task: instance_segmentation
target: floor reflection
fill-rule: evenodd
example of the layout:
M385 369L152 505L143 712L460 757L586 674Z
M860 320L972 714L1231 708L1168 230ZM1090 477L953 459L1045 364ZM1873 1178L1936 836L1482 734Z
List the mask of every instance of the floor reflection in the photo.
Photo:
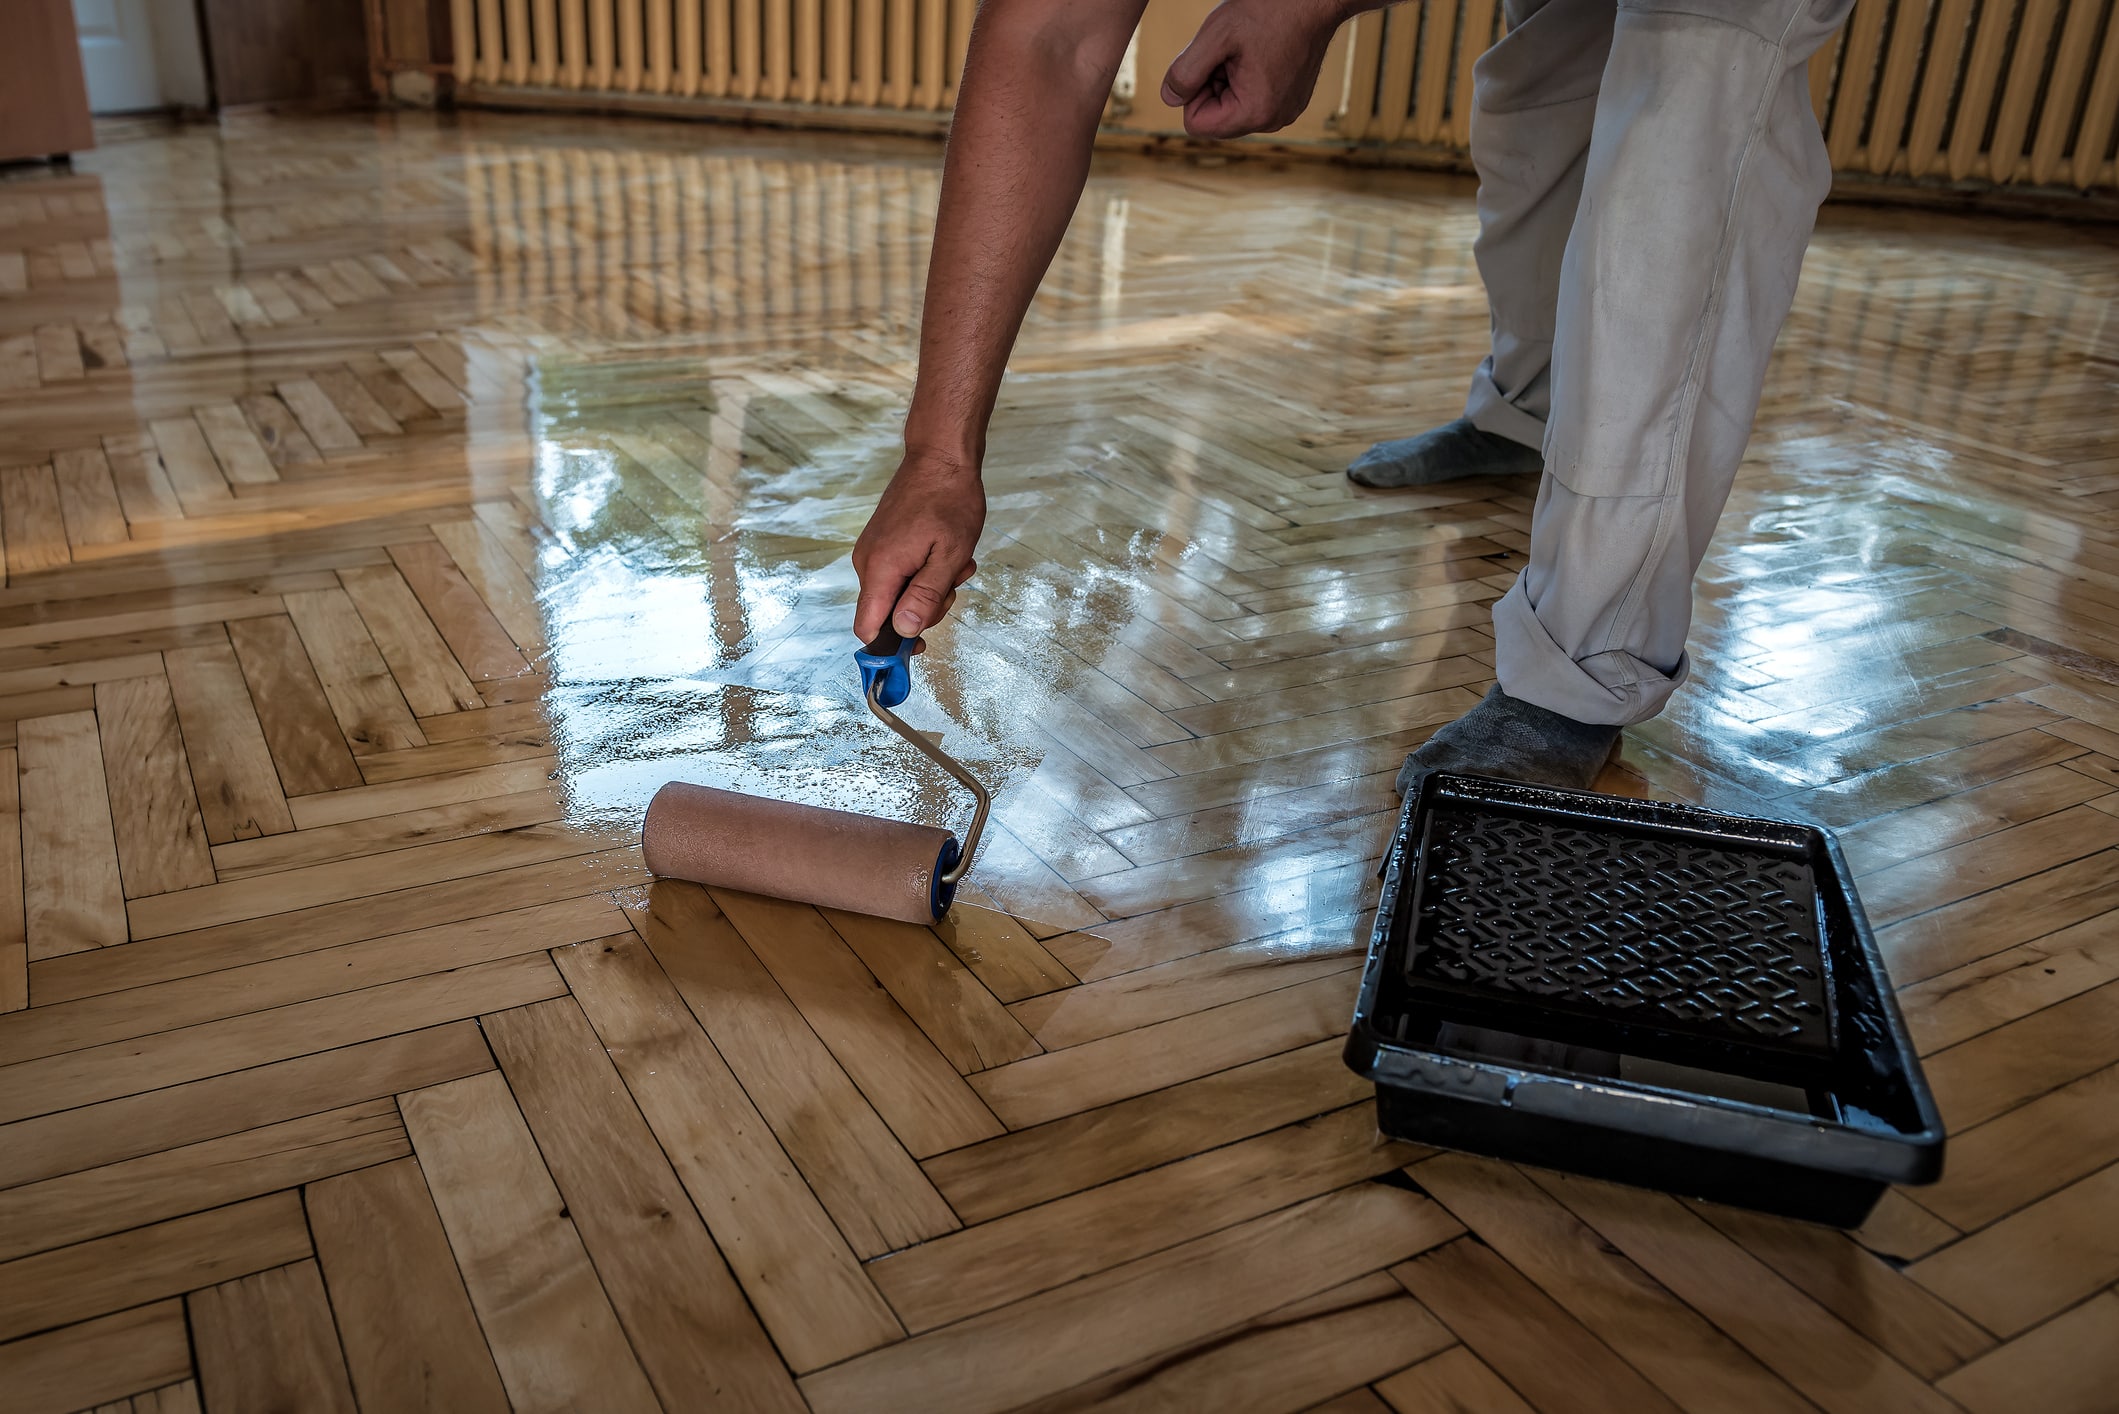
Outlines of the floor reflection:
M775 395L773 378L701 380L696 362L583 363L556 356L538 361L532 412L538 458L531 500L549 538L540 551L541 598L548 621L550 704L571 810L586 823L637 818L656 787L671 776L870 813L945 820L959 813L961 792L941 773L878 728L859 704L850 653L846 544L894 464L898 411L873 389L823 388L789 374L790 393ZM1038 752L1020 728L1005 673L966 675L962 658L937 656L921 670L922 693L907 713L923 729L949 731L948 745L997 783L1028 770ZM834 418L836 434L813 454L799 448L818 410Z
M668 775L939 823L962 811L954 786L868 720L853 695L848 549L890 471L909 383L940 155L931 144L613 121L393 115L358 125L178 131L97 154L107 185L67 197L108 206L109 240L25 251L26 280L116 279L113 316L7 336L122 351L141 369L187 369L138 396L131 428L62 378L5 433L30 461L93 425L118 456L152 423L226 397L219 419L259 415L253 396L330 359L404 415L362 446L406 493L452 475L535 576L553 746L573 817L602 830L624 823ZM1025 329L993 429L984 567L923 663L910 717L989 777L1000 796L994 845L976 878L1068 923L1185 902L1233 881L1295 880L1378 849L1402 752L1479 691L1491 665L1486 608L1521 566L1530 500L1524 487L1472 484L1395 497L1353 493L1339 471L1364 445L1453 416L1487 331L1469 184L1460 178L1103 158ZM2119 661L2101 549L2119 480L2108 442L2119 262L2105 233L1834 206L1825 212L1773 370L1748 465L1700 581L1695 680L1662 719L1635 732L1613 786L1788 813L1888 760L1892 730L2046 686L2004 627ZM370 506L243 487L268 520L179 521L187 538L348 522Z
M1096 178L1027 325L993 436L993 513L980 577L925 661L913 713L1001 788L1003 830L1083 895L1126 908L1132 898L1085 882L1235 849L1270 875L1305 831L1385 816L1391 748L1268 770L1331 736L1332 692L1282 712L1198 711L1267 684L1334 681L1333 655L1359 645L1468 634L1433 690L1477 688L1485 608L1520 562L1528 501L1517 489L1475 485L1392 499L1350 495L1336 473L1361 445L1450 415L1486 327L1461 183L1312 172L1214 171L1114 160ZM539 346L533 402L553 711L571 800L584 817L623 818L669 773L848 808L944 821L959 810L947 781L873 728L856 707L844 628L853 586L844 556L892 465L937 172L930 152L694 151L665 129L625 146L497 139L506 124L482 122L462 155L481 316ZM1906 521L1906 501L1962 495L1962 459L2010 459L1994 417L2079 407L2092 353L2109 345L2112 271L2076 241L2069 279L2028 264L2006 235L1973 222L1938 233L1910 214L1831 211L1824 220L1767 398L1753 461L1703 579L1698 689L1639 737L1644 784L1743 804L1800 795L1861 759L1834 747L2012 654L1961 633L1981 607ZM2082 456L2099 429L2062 417L2020 439L2012 459L2039 468ZM1341 724L1357 740L1401 726L1385 713ZM2004 536L2031 512L1979 502ZM1174 789L1205 768L1230 777L1220 788Z

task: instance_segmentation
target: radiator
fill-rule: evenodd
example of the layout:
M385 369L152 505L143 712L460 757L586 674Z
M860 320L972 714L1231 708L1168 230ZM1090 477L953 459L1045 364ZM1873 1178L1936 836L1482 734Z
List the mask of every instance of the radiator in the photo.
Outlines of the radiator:
M501 325L511 313L535 311L535 328L619 341L741 328L765 340L877 322L900 329L917 320L941 175L930 164L850 164L827 155L793 158L650 150L601 144L524 147L473 140L465 148L464 177L479 311ZM1054 268L1086 291L1085 252L1073 251Z
M672 97L937 112L952 105L976 0L450 0L458 83Z
M2119 118L2119 22L2113 0L1859 0L1845 29L1810 63L1810 90L1836 170L1866 176L2092 188L2114 186L2115 118ZM1499 0L1436 0L1362 15L1355 24L1344 97L1333 127L1340 138L1361 147L1407 143L1463 150L1469 142L1472 59L1499 35Z
M1836 170L1865 178L2088 189L2119 187L2113 156L2119 137L2119 0L1858 0L1848 25L1810 64L1810 87ZM952 105L976 0L451 0L458 82L470 90L542 91L574 100L596 94L666 100L717 100L815 110L858 108L931 116ZM1310 113L1274 142L1319 150L1460 161L1469 143L1472 60L1501 33L1501 0L1412 0L1358 18L1340 38ZM1211 0L1155 0L1137 59L1148 90ZM1167 135L1180 125L1154 101L1131 103L1113 103L1106 127L1118 134Z

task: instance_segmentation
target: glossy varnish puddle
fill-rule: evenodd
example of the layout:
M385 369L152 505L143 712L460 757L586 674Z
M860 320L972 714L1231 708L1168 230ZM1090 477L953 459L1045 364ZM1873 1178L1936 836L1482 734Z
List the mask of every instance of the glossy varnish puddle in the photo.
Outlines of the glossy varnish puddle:
M911 718L993 782L1000 803L966 903L935 931L646 880L636 850L639 807L671 775L941 824L962 806L951 785L865 718L853 694L847 551L892 464L938 174L934 148L640 123L414 116L127 128L70 174L0 182L0 1379L11 1408L996 1408L2097 1410L2119 1377L2119 689L2114 239L2093 230L1828 209L1768 388L1752 455L1701 581L1694 678L1662 720L1632 732L1606 787L1840 828L1954 1139L1940 1186L1892 1196L1853 1237L1529 1169L1378 1144L1366 1088L1339 1063L1400 758L1489 681L1488 606L1521 567L1532 487L1493 482L1367 495L1338 471L1367 442L1452 416L1486 335L1468 186L1443 179L1134 162L1101 167L1031 319L994 429L983 571L926 659Z

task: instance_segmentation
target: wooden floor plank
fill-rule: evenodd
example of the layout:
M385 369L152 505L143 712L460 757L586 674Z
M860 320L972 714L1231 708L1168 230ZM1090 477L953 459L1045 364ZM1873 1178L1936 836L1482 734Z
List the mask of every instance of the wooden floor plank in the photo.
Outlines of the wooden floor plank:
M713 899L893 1131L917 1159L997 1135L1002 1128L937 1047L905 1013L815 908L717 889Z
M32 961L124 942L128 935L123 891L101 749L93 713L79 712L29 721L18 726L23 872L28 956Z
M51 465L0 467L0 531L5 537L9 580L68 565L71 558L56 480Z
M432 528L437 541L446 549L457 572L461 574L479 596L486 609L501 624L519 650L535 658L545 647L542 620L537 610L534 587L488 531L473 519L438 522Z
M154 442L141 431L106 435L102 443L125 521L142 524L183 518L184 508Z
M957 955L994 997L1005 1004L1076 983L1077 979L1040 943L1004 912L967 903L960 891L959 899L933 930L936 936Z
M1243 1322L1417 1252L1449 1236L1457 1227L1420 1195L1380 1184L1357 1184L842 1364L803 1379L802 1390L817 1411L911 1409L934 1411L1004 1407L1021 1403ZM1047 1339L1054 1328L1074 1333L1065 1345Z
M231 645L211 644L164 653L164 661L208 843L216 844L291 831L294 826L259 718Z
M923 1167L965 1222L980 1222L1217 1145L1253 1135L1362 1100L1373 1088L1345 1069L1334 1039L936 1156Z
M315 370L308 381L313 384L352 431L357 441L362 436L394 437L403 435L404 428L350 367ZM298 394L296 401L306 400L306 394Z
M109 680L95 686L96 713L105 763L124 763L109 795L118 856L128 899L211 885L215 874L169 683L161 676Z
M1375 877L1374 864L1342 863L1309 873L1148 914L1099 924L1095 929L1053 938L1048 948L1086 982L1197 955L1210 943L1247 943L1282 932L1288 918L1346 918L1366 907Z
M193 415L226 479L232 485L254 485L279 481L276 463L240 409L231 402L194 406Z
M1989 839L1976 840L1894 865L1863 880L1863 897L1880 926L2014 880L2033 867L2048 867L2109 848L2119 841L2119 820L2084 804L2003 830Z
M823 916L925 1034L961 1073L982 1070L1038 1053L1039 1045L930 928L825 908Z
M869 1258L953 1230L959 1221L914 1160L704 889L664 880L649 888L644 906L628 909L634 926L857 1255Z
M1874 1407L1879 1401L1910 1410L1946 1409L1932 1388L1735 1244L1710 1238L1711 1227L1673 1198L1618 1188L1606 1183L1539 1172L1535 1177L1543 1186L1650 1275L1719 1326L1760 1361L1825 1410L1849 1412Z
M0 748L0 1015L29 1006L28 943L26 924L20 806L20 778L17 748Z
M1920 1205L1963 1229L1980 1228L2072 1181L2119 1160L2119 1066L2111 1066L2060 1087L1951 1139L1949 1166L1938 1185L1920 1194Z
M34 335L26 333L6 336L0 343L0 386L9 389L31 389L37 387L39 382Z
M515 677L529 668L512 640L441 542L414 543L390 546L391 559L469 678L480 681Z
M1018 1003L1013 1010L1048 1050L1058 1050L1194 1014L1230 1002L1340 972L1358 970L1367 951L1368 916L1359 914L1296 930L1101 979Z
M1925 1058L1925 1065L1946 1125L1954 1132L1979 1123L2119 1060L2113 1040L2119 1020L2119 980L2054 1005Z
M1269 841L1256 845L1240 845L1081 881L1085 898L1110 918L1125 918L1207 900L1242 888L1255 881L1260 863L1269 854L1275 857L1276 867L1296 874L1307 861L1319 869L1340 865L1349 859L1379 855L1396 812L1378 810L1303 834L1298 842ZM1380 807L1386 802L1373 798L1369 803Z
M1974 1414L2000 1414L2029 1407L2058 1414L2092 1414L2108 1407L2114 1379L2119 1379L2119 1292L2107 1291L2005 1344L1940 1382L1944 1392Z
M564 989L547 956L532 954L366 989L352 1007L331 996L166 1032L138 1041L120 1041L0 1068L0 1123L104 1101L473 1016L491 1006L521 1005L555 996Z
M1358 986L1358 972L1344 971L1006 1065L971 1077L971 1083L995 1114L1012 1129L1023 1128L1332 1037L1342 1032Z
M22 1414L69 1414L173 1383L191 1374L192 1360L182 1301L168 1299L0 1345L0 1387L8 1391L10 1407Z
M475 919L460 924L373 939L41 1007L16 1017L0 1018L0 1065L84 1048L122 1039L130 1039L537 952L604 935L624 920L605 898L593 895Z
M513 1408L543 1410L582 1408L659 1410L659 1404L628 1342L507 1086L496 1072L407 1093L399 1099L418 1159ZM523 1287L536 1295L524 1301Z
M181 590L133 599L148 606L99 611L108 601L84 600L79 612L62 618L31 620L0 629L0 650L31 650L41 657L50 657L55 646L91 640L77 654L82 657L96 657L116 639L126 651L136 651L148 634L197 626L217 626L247 618L275 616L284 610L279 595L243 591L240 585L226 597L205 598ZM309 582L304 575L293 580L299 585Z
M1940 1248L1960 1235L1960 1231L1921 1203L1916 1202L1902 1189L1892 1189L1883 1195L1865 1223L1849 1234L1862 1246L1895 1262L1909 1262Z
M354 1394L366 1409L436 1408L476 1414L505 1414L508 1401L417 1162L401 1159L309 1183L304 1190L305 1208ZM378 1233L391 1234L388 1242L375 1240Z
M616 828L592 834L562 822L534 825L299 868L133 900L127 911L134 938L152 938L397 891L418 884L440 882L593 853L627 840L632 831Z
M128 539L127 520L120 502L109 461L101 447L66 449L54 454L53 466L58 495L69 544L76 547L118 544Z
M568 997L486 1016L482 1022L499 1061L637 1356L665 1405L741 1409L800 1408L801 1400L671 1166L576 1001Z
M980 1223L872 1262L868 1271L912 1331L929 1330L1363 1179L1384 1174L1419 1156L1421 1150L1382 1139L1375 1131L1373 1104L1361 1104Z
M193 511L232 500L231 490L212 454L201 429L193 417L183 416L155 420L149 424L153 439L175 493L186 510Z
M309 1255L310 1244L298 1197L289 1192L254 1199L0 1264L0 1341L47 1330L303 1259Z
M1510 1164L1445 1154L1416 1165L1411 1176L1518 1273L1526 1277L1681 1408L1802 1411L1809 1403L1624 1257L1610 1250L1603 1240ZM1493 1337L1476 1332L1464 1338L1475 1349ZM1444 1276L1430 1278L1453 1292L1459 1289Z
M363 779L371 785L386 784L540 758L549 758L553 745L549 727L541 722L535 726L434 741L425 746L364 754L358 760ZM448 716L427 720L448 722Z
M527 792L544 786L552 776L553 757L543 755L404 781L352 786L290 800L290 808L299 829L316 829L389 815Z
M2119 1279L2119 1188L2119 1164L2086 1177L1913 1265L1907 1272L1914 1280L2002 1337L2012 1337Z
M339 570L339 578L388 668L388 673L416 717L479 708L484 702L402 576L395 567L364 567Z
M2102 919L2091 919L2027 943L2001 949L1978 960L1902 989L1901 1003L1915 1046L1924 1053L1937 1051L2119 978L2119 944L2108 938Z
M1243 1408L1267 1414L1315 1409L1320 1397L1360 1386L1452 1343L1449 1332L1387 1275L1377 1273L1267 1313L1236 1330L1224 1332L1023 1408L1043 1414L1066 1410L1157 1410L1177 1408Z
M353 603L344 590L316 590L286 597L286 609L346 741L357 754L415 747L425 744L405 697ZM454 702L454 697L445 693L437 702Z
M531 908L623 886L645 877L636 849L619 849L572 856L363 896L167 935L124 947L71 955L32 966L32 979L39 1004L52 1004L283 957L327 947L472 920L491 912L494 899Z
M195 1380L186 1380L133 1396L129 1403L129 1414L199 1414L201 1409L200 1398ZM113 1414L128 1414L121 1406L108 1406ZM104 1414L100 1407L97 1414Z
M315 1261L306 1260L206 1287L189 1295L186 1303L197 1353L201 1391L209 1408L251 1414L293 1408L328 1414L353 1414L355 1407L325 1290Z
M410 1152L394 1103L385 1099L309 1116L0 1191L0 1262L295 1186L320 1177L387 1161Z
M226 881L315 864L354 858L432 842L553 821L565 814L559 792L546 785L532 790L306 829L276 838L237 842L213 850L213 861L218 878Z
M228 633L247 682L285 794L294 797L354 787L362 783L345 738L340 734L325 692L289 618L274 616L229 624Z
M356 450L363 446L360 437L315 379L295 379L280 383L275 390L318 450L328 453Z
M1483 1414L1534 1414L1517 1392L1467 1347L1453 1347L1379 1382L1374 1388L1394 1414L1456 1414L1476 1410Z
M1394 1268L1392 1274L1469 1348L1541 1408L1596 1410L1673 1410L1678 1408L1635 1369L1541 1292L1494 1251L1473 1237L1464 1237Z
M1870 1255L1853 1240L1817 1227L1704 1204L1696 1209L1714 1225L1877 1346L1925 1379L1934 1379L1990 1349L1994 1339L1963 1313L1970 1308L1959 1302L1955 1308L1935 1298L1893 1264Z
M464 404L463 396L413 349L382 350L379 356L396 372L417 395L438 413L460 409Z
M192 1145L492 1069L493 1062L475 1022L457 1021L51 1114L0 1127L0 1190Z
M796 1371L814 1369L899 1338L903 1331L829 1218L647 948L630 935L557 949L555 960L712 1235L782 1354Z

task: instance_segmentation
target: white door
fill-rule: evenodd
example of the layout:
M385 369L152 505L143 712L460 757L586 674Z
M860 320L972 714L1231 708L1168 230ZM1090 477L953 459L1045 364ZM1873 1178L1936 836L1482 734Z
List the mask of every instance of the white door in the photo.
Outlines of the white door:
M98 114L130 112L160 108L165 105L156 65L154 37L146 0L72 0L91 110Z

